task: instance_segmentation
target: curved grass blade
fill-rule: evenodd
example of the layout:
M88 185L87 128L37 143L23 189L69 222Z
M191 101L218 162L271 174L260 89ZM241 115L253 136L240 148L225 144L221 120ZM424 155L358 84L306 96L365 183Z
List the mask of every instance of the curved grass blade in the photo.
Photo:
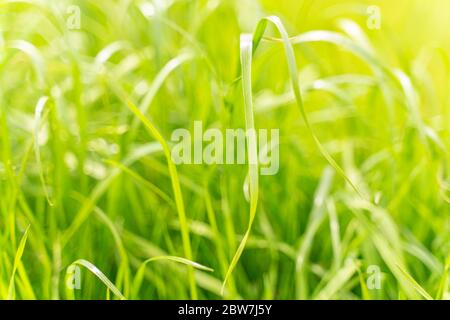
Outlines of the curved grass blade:
M303 88L303 94L307 94L316 91L321 91L329 93L330 95L334 97L344 105L352 105L352 102L348 95L345 91L341 89L333 82L333 78L328 79L319 79L307 84ZM295 103L295 97L292 92L288 92L281 95L274 96L269 99L268 95L263 96L256 99L255 104L255 112L260 113L266 112L280 107L291 103ZM355 78L350 80L356 80Z
M432 141L446 154L445 147L435 132L424 124L420 116L418 108L418 103L415 90L409 78L404 72L390 68L376 58L373 50L359 26L352 21L346 20L342 20L341 27L353 38L351 39L336 32L331 31L319 30L307 32L293 37L289 39L292 44L296 44L314 42L324 42L333 44L338 46L344 48L367 63L373 69L377 76L379 84L386 100L387 108L391 126L393 122L392 105L392 93L387 89L386 80L399 81L403 92L406 98L406 106L412 121L419 134L426 148L431 152L428 139ZM264 40L279 42L283 42L283 39L269 37L265 37Z
M281 36L281 40L284 46L292 87L296 100L297 105L300 111L308 131L322 155L329 163L349 184L361 198L365 198L360 191L343 170L331 156L321 143L314 132L308 119L304 105L299 83L297 67L293 48L291 42L296 43L295 39L290 39L280 19L275 16L270 16L260 21L255 32L253 43L253 54L261 40L268 22L274 24ZM366 59L372 60L371 55L365 55L365 51L359 49L359 47L356 47L360 53L364 55ZM307 35L303 35L301 39L302 41L309 40ZM351 41L347 39L348 45L353 45ZM376 60L372 62L376 64Z
M123 236L124 241L128 244L127 247L132 247L138 256L146 257L149 256L168 256L168 253L147 240L124 229ZM207 273L200 270L195 273L195 278L199 287L215 295L220 296L221 282L222 281ZM184 279L186 274L185 270L181 270L184 266L177 264L172 264L170 267L176 272L173 274L182 274ZM138 269L141 265L141 261L135 258L131 257L130 262ZM238 295L233 296L238 299L242 298ZM148 269L145 274L148 278ZM228 289L224 292L228 295Z
M180 66L186 62L193 59L195 56L189 52L185 52L174 58L169 61L161 70L157 75L153 81L149 90L145 96L140 104L138 109L142 114L146 114L149 108L157 93L168 76L175 70ZM138 118L135 118L132 123L132 128L129 136L133 139L136 132L140 122Z
M127 252L124 246L120 235L113 221L99 208L95 206L95 212L98 217L107 227L110 231L113 237L120 256L120 266L118 271L118 275L119 275L123 278L124 290L124 294L127 295L129 290L129 271L130 269Z
M77 265L85 267L88 270L93 274L101 281L104 283L108 290L109 290L115 294L116 296L122 300L126 300L126 299L116 286L106 277L102 271L95 266L95 265L88 261L83 259L79 259L72 263L71 266Z
M241 35L241 46L240 48L241 56L242 81L246 121L246 129L254 129L252 92L251 81L251 72L252 56L257 48L264 34L268 22L271 22L277 29L281 36L285 48L285 52L288 65L292 88L294 92L295 98L308 131L315 142L321 153L330 164L351 186L362 198L364 198L358 189L350 179L322 145L313 131L308 119L303 103L298 77L298 73L293 48L287 33L280 19L275 16L270 16L260 20L253 35ZM250 233L252 224L256 213L258 198L258 175L257 152L256 143L253 147L249 142L248 149L249 163L250 207L249 224L246 232L231 262L223 283L222 291L228 279L235 267L244 249ZM251 164L250 157L255 157L255 164Z
M95 64L98 66L104 65L114 54L121 51L122 50L126 49L128 45L128 43L124 41L117 41L112 43L111 43L104 48L96 55L95 60Z
M183 53L169 61L161 70L158 74L154 80L150 89L139 106L139 110L144 114L149 110L150 105L159 89L160 89L166 78L175 70L180 66L186 62L193 59L194 55L188 51L187 53Z
M372 53L365 48L357 44L353 41L347 37L337 32L324 30L317 30L308 32L289 38L288 37L288 41L292 44L297 44L315 42L324 42L333 44L345 49L349 51L355 55L368 63L371 67L375 69L379 69L383 71L387 74L392 75L391 71L372 55ZM273 42L283 42L286 40L282 37L283 38L264 37L264 39Z
M7 47L19 50L29 56L33 64L33 67L36 74L37 80L39 87L43 87L45 79L44 73L45 69L44 64L44 59L39 51L34 45L27 41L23 40L13 40L7 43Z
M24 251L28 236L28 233L30 226L28 226L23 235L20 242L14 259L13 270L10 278L8 290L8 300L9 300L13 299L15 291L14 281L15 279L15 275L20 263L21 263L21 259Z
M153 124L151 123L138 107L128 100L127 103L129 109L144 125L148 131L161 145L166 159L169 172L171 179L178 215L181 230L183 249L187 259L192 260L192 253L190 241L189 231L181 189L180 183L176 167L171 158L170 150L166 142L163 137ZM193 269L192 267L188 266L188 275L190 286L192 299L197 299L197 292Z
M250 207L248 227L242 240L233 258L232 259L224 279L221 292L223 293L228 279L236 266L248 240L256 213L258 198L259 187L258 186L258 154L255 136L251 134L247 136L248 145L249 179ZM246 128L247 132L255 132L253 113L252 88L251 81L252 47L252 35L245 34L241 36L240 50L242 71L242 82L244 98L245 118Z
M148 259L143 262L139 268L133 281L133 291L136 297L138 293L143 280L146 267L148 263L158 261L172 261L183 264L201 270L206 271L213 272L214 270L210 268L193 261L181 257L173 256L159 256L153 257Z

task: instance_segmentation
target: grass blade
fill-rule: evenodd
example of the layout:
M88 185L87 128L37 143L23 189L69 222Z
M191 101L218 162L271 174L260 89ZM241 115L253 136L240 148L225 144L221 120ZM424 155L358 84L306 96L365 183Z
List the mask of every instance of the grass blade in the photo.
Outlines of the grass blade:
M361 198L365 198L356 186L343 170L331 156L321 143L314 132L308 119L304 105L299 83L297 67L295 56L291 41L295 43L295 40L290 39L280 19L274 15L269 17L265 18L259 23L255 32L258 35L253 42L253 51L255 51L261 39L267 24L265 21L271 22L277 29L281 36L281 40L284 46L291 81L291 85L295 96L297 105L300 111L308 131L322 155L329 163L349 184Z
M397 265L397 266L406 278L411 284L419 294L427 300L433 300L433 299L423 287L419 285L415 279L405 270L399 265Z
M95 265L88 261L83 259L79 259L72 263L71 266L76 265L82 266L84 267L98 278L107 288L107 290L109 290L115 294L118 298L122 300L126 300L126 299L116 286L106 277L102 271L95 266Z
M231 261L222 286L222 294L223 294L227 281L236 266L243 251L250 234L252 225L256 214L258 199L259 188L258 183L258 152L256 142L256 136L251 134L247 136L248 147L249 177L250 205L249 220L246 232L234 256ZM245 118L246 128L247 132L255 133L254 119L253 114L253 103L251 79L252 49L252 36L244 33L241 37L240 51L241 53L242 81L244 98Z
M28 233L30 226L28 226L24 233L22 237L15 255L12 274L11 275L9 283L8 294L8 299L10 300L14 298L15 290L14 282L15 280L15 275L20 263L21 263L21 259L24 251L28 236Z
M189 227L187 222L184 204L178 174L175 165L172 160L170 150L163 137L156 128L136 106L130 101L128 101L128 107L133 114L142 122L148 131L161 145L165 155L172 184L179 220L181 230L184 253L189 260L192 260L192 253L189 232ZM197 299L197 291L192 267L188 265L188 276L190 284L191 295L192 299Z
M171 261L179 263L184 264L193 268L205 271L213 272L214 270L210 268L193 261L181 257L173 256L156 256L158 257L153 257L146 260L142 263L137 272L133 282L133 291L135 296L137 296L142 282L147 264L151 262L160 261Z

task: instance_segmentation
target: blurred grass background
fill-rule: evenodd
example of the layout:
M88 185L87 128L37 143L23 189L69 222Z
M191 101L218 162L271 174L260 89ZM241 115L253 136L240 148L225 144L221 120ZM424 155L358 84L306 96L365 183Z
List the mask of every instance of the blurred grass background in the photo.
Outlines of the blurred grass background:
M91 299L118 298L112 286L128 299L238 298L259 299L383 299L448 298L448 277L450 244L449 173L450 117L450 1L442 0L355 1L349 0L214 1L154 0L42 1L0 0L0 299ZM280 36L272 27L254 55L252 75L256 128L280 128L280 170L276 176L260 176L258 209L249 241L221 296L220 289L232 258L247 227L249 205L242 190L248 168L243 165L222 166L190 165L177 166L189 229L192 257L187 257L180 231L184 226L178 217L169 172L161 147L127 107L126 98L139 106L168 142L174 128L192 129L194 120L202 120L206 128L245 128L243 97L240 80L239 34L253 32L260 18L270 15L278 15L291 37L317 30L327 30L347 41L329 44L329 34L320 34L317 41L294 44L306 111L317 137L356 185L369 198L363 200L328 164L309 135L293 99L283 45L270 39ZM66 270L77 259L85 259L80 290L66 290ZM173 260L154 261L140 268L146 259L162 256L184 257L215 270L193 270ZM381 10L380 29L368 29L368 7L375 5ZM370 265L381 270L381 288L370 290ZM109 290L92 272L96 267L110 280ZM80 9L80 28L70 28L75 7ZM368 60L354 54L362 50Z

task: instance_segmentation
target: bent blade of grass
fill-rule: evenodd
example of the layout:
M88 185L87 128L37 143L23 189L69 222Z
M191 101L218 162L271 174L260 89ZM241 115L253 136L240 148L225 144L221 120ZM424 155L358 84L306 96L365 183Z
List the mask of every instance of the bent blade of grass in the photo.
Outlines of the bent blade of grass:
M107 289L114 293L116 296L122 300L126 300L125 296L121 293L119 289L110 281L102 271L89 261L82 259L78 259L68 267L76 265L85 267L86 269L96 276L99 280L103 282Z
M378 60L365 48L356 43L347 37L337 32L324 30L314 30L316 31L311 31L292 37L288 39L292 44L297 44L315 42L324 42L333 44L340 47L344 48L352 53L356 56L365 61L373 68L382 70L389 74L390 74L389 69L387 68ZM265 37L264 40L279 42L284 42L284 39L273 38L271 37Z
M393 126L395 122L395 117L393 99L394 99L392 85L391 85L397 78L390 67L385 65L374 53L370 46L368 47L361 38L361 35L356 36L354 30L350 34L351 38L343 35L337 32L324 30L314 30L295 36L289 39L292 44L298 44L316 42L321 42L333 44L348 51L366 63L373 71L377 79L378 86L379 86L385 100L389 123L390 126ZM279 42L283 42L283 39L269 37L265 37L264 40ZM347 27L345 31L349 31ZM391 132L394 136L394 131ZM354 29L354 25L351 27Z
M343 90L341 90L332 80L334 79L319 79L307 84L302 88L303 94L308 94L312 92L319 91L327 92L338 100L345 105L352 105L352 102L347 93ZM273 96L265 95L261 97L257 97L255 103L255 112L259 113L263 113L280 107L281 106L290 104L295 102L295 96L292 92L288 92L281 95Z
M22 237L15 255L12 273L10 278L8 290L8 300L9 300L13 299L15 291L14 280L15 282L15 275L20 263L21 263L21 259L24 251L28 236L28 233L30 226L28 226L24 233Z
M258 154L256 142L256 137L247 136L249 171L248 175L249 179L250 205L249 220L246 232L233 258L232 259L224 279L221 292L222 296L227 282L237 264L244 249L250 234L252 225L256 214L258 199L259 188L258 183L259 178L258 174ZM252 52L252 36L248 34L242 34L240 40L240 50L242 73L242 84L244 99L245 118L246 130L252 130L253 133L255 129L254 123L251 76Z
M39 142L39 133L41 120L43 116L42 115L44 108L49 100L48 96L42 96L38 101L35 110L35 117L34 140L34 146L36 161L38 166L39 172L40 181L46 197L48 202L50 206L54 206L50 196L45 179L45 175L40 151Z
M28 56L31 60L33 65L39 86L42 87L44 84L45 78L44 74L45 70L44 60L39 50L31 43L27 41L23 40L13 40L6 43L6 46L9 48L16 49L22 52Z
M168 253L147 240L141 237L126 230L124 230L123 237L125 241L130 245L126 247L134 248L135 252L138 256L144 257L153 256L168 256ZM220 296L222 282L218 279L207 273L200 270L195 273L195 278L199 286L200 287L208 291L209 291L215 295ZM178 264L170 264L171 268L178 273L184 272L183 276L187 273L179 267L182 267ZM137 268L141 267L141 262L136 259L130 259L131 263ZM242 299L237 293L233 298ZM228 290L226 289L224 293L227 297L229 294ZM148 270L146 270L145 274L148 275Z
M170 60L159 72L153 81L149 90L143 99L138 108L142 114L146 114L149 108L157 93L161 87L168 76L175 70L183 64L195 58L195 56L190 52L185 52ZM139 118L133 120L130 136L133 139L139 125Z
M95 60L95 64L99 66L103 65L104 64L116 53L128 47L128 43L124 41L117 41L112 43L111 43L104 48L96 55Z
M296 100L298 106L309 133L312 137L320 152L329 163L349 184L361 198L365 198L359 190L351 180L323 146L315 134L309 121L305 110L301 93L295 56L293 48L288 35L280 19L275 16L270 16L260 20L253 35L241 35L241 46L240 50L241 54L242 81L246 119L246 129L254 128L253 117L253 108L251 78L251 71L252 57L263 37L268 22L272 23L277 29L281 36L285 51L292 87ZM228 278L235 267L244 249L249 236L256 211L258 195L258 165L251 165L249 160L250 192L253 187L253 195L251 191L250 206L250 219L247 231L233 258L224 281L223 288ZM253 152L257 152L256 145L254 148L249 144L248 154L250 159Z
M293 48L291 41L280 19L276 16L270 16L260 21L255 32L255 36L253 42L253 52L255 51L264 33L268 21L274 24L281 36L281 40L283 43L291 81L291 85L295 96L297 105L299 109L308 131L322 155L328 162L349 184L361 198L365 198L361 192L328 152L317 137L313 130L306 113L300 88L297 66ZM346 39L351 43L351 40Z
M431 155L433 151L430 147L429 141L433 142L444 154L448 154L446 148L444 144L441 140L439 136L431 127L426 125L423 120L420 113L420 102L419 95L410 77L404 72L400 70L395 70L394 73L400 83L401 86L406 99L405 104L411 118L411 122L417 131L422 142L427 150Z
M156 94L161 87L167 77L175 70L180 66L186 62L193 59L195 56L189 52L185 52L174 58L169 61L161 70L153 81L150 89L139 106L139 110L144 114L148 111L148 109Z
M408 232L404 232L406 241L403 241L402 245L405 251L422 262L428 269L434 273L438 274L445 268L441 263L426 246L423 245L412 233Z
M122 275L123 280L124 292L125 295L128 295L130 285L129 272L130 268L128 258L128 256L121 237L114 223L107 215L107 214L97 207L94 208L95 212L100 220L105 224L110 231L114 239L114 241L119 252L120 258L120 264L118 272L118 275Z
M143 280L147 264L151 262L160 261L171 261L183 264L201 270L206 271L213 272L214 270L210 268L193 261L181 257L173 256L159 256L153 257L148 259L143 262L139 268L133 281L133 288L134 296L137 296L138 292Z
M348 19L340 19L338 22L338 26L358 45L369 53L373 55L374 54L374 50L367 35L359 25L355 21Z
M189 232L189 227L187 222L183 198L182 195L180 183L176 167L172 160L170 150L166 142L163 137L153 124L151 123L138 107L128 100L127 105L131 112L140 120L151 135L161 144L167 163L168 169L170 176L176 204L180 226L183 246L184 253L189 260L192 260L192 253ZM191 266L188 266L188 276L190 284L191 297L197 300L197 292L193 269Z

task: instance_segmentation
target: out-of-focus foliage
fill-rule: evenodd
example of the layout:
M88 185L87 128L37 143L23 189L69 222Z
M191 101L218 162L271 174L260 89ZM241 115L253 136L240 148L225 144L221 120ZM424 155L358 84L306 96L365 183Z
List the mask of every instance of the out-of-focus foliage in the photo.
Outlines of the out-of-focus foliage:
M448 298L448 275L450 264L450 164L448 152L450 145L450 2L446 0L338 0L197 0L80 0L66 1L0 0L0 299L90 299L107 298L148 299L208 298L291 299L375 299ZM206 128L246 128L239 35L253 32L261 18L277 15L287 32L295 54L298 79L292 79L280 33L270 24L253 55L251 77L255 128L280 129L280 170L275 176L259 176L257 207L249 237L221 295L222 284L248 226L250 206L243 191L248 185L246 165L168 165L171 132L178 127L192 130L194 121L201 120ZM303 120L290 83L299 81L304 107L314 134L361 195L328 163Z

